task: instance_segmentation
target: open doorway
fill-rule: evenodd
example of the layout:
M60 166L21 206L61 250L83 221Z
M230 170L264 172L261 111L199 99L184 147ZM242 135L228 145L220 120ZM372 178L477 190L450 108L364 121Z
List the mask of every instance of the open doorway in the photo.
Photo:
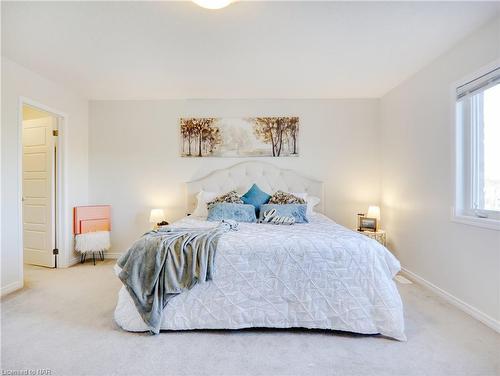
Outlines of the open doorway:
M46 267L57 268L58 244L57 230L59 221L58 214L58 205L59 201L58 192L58 167L60 155L58 151L58 137L60 116L34 106L23 103L22 108L22 229L23 259L25 264L37 265Z

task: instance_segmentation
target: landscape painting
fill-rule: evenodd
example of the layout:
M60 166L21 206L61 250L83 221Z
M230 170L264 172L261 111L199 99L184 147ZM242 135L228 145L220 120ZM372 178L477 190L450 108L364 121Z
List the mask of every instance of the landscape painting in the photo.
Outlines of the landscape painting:
M254 118L180 118L181 156L186 157L295 157L299 155L298 137L299 133L299 117L256 117Z

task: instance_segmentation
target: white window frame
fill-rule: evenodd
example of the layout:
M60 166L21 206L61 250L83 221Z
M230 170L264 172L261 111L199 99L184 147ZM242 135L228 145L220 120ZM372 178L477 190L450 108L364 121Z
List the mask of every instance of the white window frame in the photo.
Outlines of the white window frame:
M452 158L454 165L454 175L453 179L454 201L452 205L452 221L459 223L491 229L500 231L500 212L496 211L475 209L477 206L477 193L482 188L474 184L481 180L471 176L475 172L480 168L473 168L473 165L478 166L483 163L482 154L477 147L477 143L473 140L481 137L483 129L477 125L483 122L472 122L470 130L464 131L461 120L463 115L470 116L471 107L468 103L464 104L466 109L457 107L457 89L467 83L492 71L500 66L500 58L470 75L454 83L451 88L452 127L453 141L453 153ZM482 101L482 96L475 100Z

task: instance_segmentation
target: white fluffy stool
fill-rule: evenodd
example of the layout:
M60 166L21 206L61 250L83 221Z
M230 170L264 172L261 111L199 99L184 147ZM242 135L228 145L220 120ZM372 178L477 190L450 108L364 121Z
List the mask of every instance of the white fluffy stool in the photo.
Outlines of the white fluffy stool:
M92 253L93 261L95 266L95 253L97 252L101 260L104 260L104 252L110 249L110 231L98 231L94 232L91 232L75 235L75 250L81 253L81 263L85 262L87 253Z

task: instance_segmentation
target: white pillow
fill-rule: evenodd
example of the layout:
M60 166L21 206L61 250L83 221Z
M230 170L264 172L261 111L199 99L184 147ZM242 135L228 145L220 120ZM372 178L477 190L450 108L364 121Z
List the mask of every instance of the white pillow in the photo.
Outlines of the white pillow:
M291 194L306 201L307 203L307 199L308 193L304 192L290 192L290 194Z
M219 194L215 192L207 192L202 190L198 193L196 197L197 199L197 204L195 209L192 215L198 217L207 217L208 215L207 203L211 201L216 198Z
M306 214L307 216L312 215L314 211L314 207L319 204L320 200L321 199L315 196L307 196L306 202L307 204L307 210Z
M304 192L291 192L291 194L305 200L307 205L307 210L306 215L308 216L312 215L314 211L314 207L320 202L320 198L319 198L315 196L309 196L308 193Z

